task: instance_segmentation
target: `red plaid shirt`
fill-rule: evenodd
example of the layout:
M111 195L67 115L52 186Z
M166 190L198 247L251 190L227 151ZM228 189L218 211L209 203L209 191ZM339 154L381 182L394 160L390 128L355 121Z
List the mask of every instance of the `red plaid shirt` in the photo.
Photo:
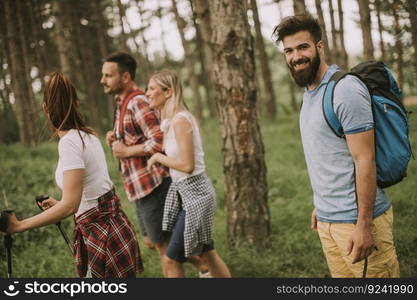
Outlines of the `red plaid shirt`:
M160 124L159 119L155 112L149 108L149 105L146 97L141 94L129 100L123 122L123 137L119 137L118 130L120 112L120 108L122 101L120 98L116 98L116 104L114 120L114 131L118 139L122 138L124 143L128 146L138 144L143 144L147 155L142 157L132 157L121 160L121 172L126 193L130 202L134 202L144 197L149 194L158 186L162 183L163 178L169 176L167 169L160 165L150 171L147 170L147 160L155 153L162 152L163 138L163 134L160 130L159 126ZM130 90L127 95L134 91Z
M143 267L138 242L132 225L125 214L121 209L119 198L114 194L99 200L98 206L87 211L79 216L75 219L74 238L75 260L77 268L77 272L80 277L86 277L88 268L90 269L92 278L121 278L136 277L137 272L143 272Z

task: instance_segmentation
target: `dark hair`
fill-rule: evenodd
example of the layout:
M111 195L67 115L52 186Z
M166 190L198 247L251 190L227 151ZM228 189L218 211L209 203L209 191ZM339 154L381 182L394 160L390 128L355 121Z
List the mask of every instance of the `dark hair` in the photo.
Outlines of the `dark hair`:
M115 52L106 57L103 62L112 62L117 63L119 73L122 74L126 72L130 74L132 80L134 80L136 71L137 64L135 59L130 55L128 53L122 52Z
M78 99L76 90L70 80L57 71L50 74L50 78L45 87L43 103L45 107L46 112L48 115L49 122L52 127L54 132L53 137L57 136L58 131L64 131L72 129L76 129L79 133L80 130L91 134L95 134L91 128L87 127L79 109ZM80 136L84 146L84 142L80 134Z
M313 37L313 41L316 43L321 40L322 36L322 31L320 26L317 20L308 14L306 15L302 15L290 16L283 19L282 22L275 27L272 34L273 40L275 37L275 42L277 43L281 41L287 36L292 35L300 31L308 31L311 35Z

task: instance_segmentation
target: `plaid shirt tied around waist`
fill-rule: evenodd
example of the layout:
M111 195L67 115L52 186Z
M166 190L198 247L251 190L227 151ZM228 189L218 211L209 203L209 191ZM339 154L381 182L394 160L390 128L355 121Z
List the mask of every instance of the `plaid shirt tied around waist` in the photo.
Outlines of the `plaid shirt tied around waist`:
M136 273L144 271L139 247L133 227L124 212L122 211L119 198L113 190L98 198L98 206L89 210L75 218L74 238L75 260L79 277L85 277L89 268L93 278L119 278L136 277Z
M215 190L209 178L204 172L197 175L189 177L178 182L172 182L167 195L164 209L163 222L162 226L164 231L172 231L174 227L178 215L182 208L186 211L185 218L184 241L185 257L201 254L204 245L208 245L212 243L211 237L212 233L213 221L216 208L216 195ZM180 201L179 196L181 197L182 205Z
M158 115L150 108L146 97L142 95L138 95L129 100L122 122L122 136L119 129L120 108L124 100L117 97L114 116L114 131L118 140L122 140L127 146L142 144L147 155L142 157L131 157L120 160L121 166L121 172L126 193L129 201L134 202L144 197L149 194L158 186L162 183L163 178L169 176L167 169L159 164L149 172L147 169L147 160L155 153L162 152L163 134L160 130ZM129 94L135 90L131 90L126 94Z

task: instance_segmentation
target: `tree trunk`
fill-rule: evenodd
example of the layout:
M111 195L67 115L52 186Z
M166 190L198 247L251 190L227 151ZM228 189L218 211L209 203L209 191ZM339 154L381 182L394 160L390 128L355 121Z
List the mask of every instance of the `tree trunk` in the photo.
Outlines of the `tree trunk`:
M211 65L212 63L212 55L209 43L207 42L210 38L210 35L206 42L203 37L202 30L202 24L201 15L198 13L192 0L188 0L192 9L193 15L193 23L196 30L196 42L198 50L202 73L200 76L204 76L204 80L201 80L205 88L206 94L206 102L209 113L210 118L217 118L216 106L214 99L214 90ZM207 5L204 0L205 5Z
M92 9L95 13L95 18L93 24L95 34L97 38L99 51L100 53L100 58L103 59L111 52L108 39L107 38L106 32L109 26L105 17L102 12L106 9L101 5L102 1L98 0L91 1ZM113 119L114 109L114 98L111 96L105 95L101 97L105 102L107 104L103 107L107 118L110 121L106 122L110 125Z
M163 25L162 18L163 17L161 1L159 0L158 1L158 7L156 11L156 15L158 19L160 28L161 30L162 51L162 53L164 60L165 63L169 62L171 59L170 54L168 50L168 47L166 43L166 33Z
M70 57L68 54L69 49L72 47L71 42L71 34L70 29L65 25L68 24L67 16L68 8L65 4L65 1L53 1L52 4L52 10L55 17L54 30L54 38L56 41L61 69L61 72L72 80L75 80L71 73L71 65Z
M213 67L222 135L222 145L225 180L225 199L227 214L227 228L228 242L232 245L253 245L259 248L270 243L270 214L268 204L268 192L264 154L264 147L256 113L257 91L254 75L255 71L255 64L252 39L247 17L247 2L220 0L208 1L210 10L212 23Z
M28 82L30 71L29 66L25 64L27 61L27 57L24 57L26 51L23 44L25 40L23 33L24 28L21 28L22 16L19 16L21 11L18 5L23 4L12 0L3 1L4 17L7 35L6 49L14 98L15 98L16 113L19 129L19 134L21 142L26 145L34 145L36 142L36 130L39 124L36 112L33 109L33 92L31 89L31 81Z
M145 22L144 15L145 13L140 3L144 1L137 1L136 3L138 10L139 19L141 24L141 27L139 36L142 46L141 48L142 54L145 59L146 65L146 69L148 70L149 74L152 73L153 68L152 67L152 63L151 65L148 50L148 42L144 35L144 31L148 26ZM162 41L165 41L164 31L161 32L161 37ZM168 58L165 58L169 60L169 54L167 51Z
M186 68L188 73L189 81L190 86L193 92L194 113L196 117L199 121L202 121L202 105L201 96L199 90L199 85L197 76L195 72L191 49L190 50L190 46L185 38L185 34L184 31L186 26L186 22L179 14L176 3L176 0L172 0L172 8L174 13L177 26L180 36L181 40L184 50L184 59Z
M342 0L337 0L338 6L339 26L340 50L340 67L345 70L348 70L348 56L345 48L344 35L344 24L343 11Z
M122 29L123 40L125 41L126 49L128 52L130 51L127 45L127 41L130 39L133 43L135 47L138 54L138 65L140 68L140 72L137 72L135 80L141 85L146 85L148 79L150 75L147 62L144 56L140 53L141 47L137 42L135 34L132 29L131 25L127 18L126 13L126 9L123 3L119 0L117 1L118 5L120 20L123 30Z
M383 35L384 27L382 23L381 16L381 0L374 0L374 3L377 17L378 27L379 36L380 42L380 49L381 53L380 60L385 61L386 61L387 57L386 56L385 43L384 45Z
M17 8L18 22L20 41L23 56L21 58L23 62L25 70L26 84L26 97L25 101L29 111L28 119L29 123L28 129L31 136L32 145L40 141L39 128L39 118L38 114L40 103L37 105L32 85L31 71L32 67L33 56L33 52L29 50L30 39L29 38L30 33L26 32L27 26L26 20L30 19L27 15L29 9L27 1L17 1L16 4Z
M394 19L395 42L395 46L397 57L397 62L396 60L397 65L398 83L400 88L403 90L404 81L403 66L403 47L401 39L402 35L401 29L400 26L398 13L399 7L399 1L397 0L393 0L392 7L392 11Z
M415 80L417 80L417 8L416 1L414 0L407 0L407 9L409 13L409 17L411 25L411 30L412 40L414 51L414 55L415 75Z
M258 51L261 69L263 82L265 90L265 96L266 111L268 118L272 120L275 119L277 113L277 109L274 90L271 77L271 73L268 61L267 52L266 54L265 48L264 39L262 35L256 0L251 0L251 6L253 13L253 17L255 28L255 45Z
M31 31L30 34L32 38L33 43L33 47L31 52L34 56L34 64L38 71L38 78L40 79L41 87L41 91L43 91L45 85L44 78L48 70L48 64L44 54L41 53L44 52L44 48L39 44L42 39L40 32L43 29L39 25L40 22L36 19L39 19L41 12L38 5L32 0L28 0L31 7L31 12L27 14L29 18L30 26L29 26Z
M364 52L364 59L367 60L373 60L374 58L374 50L371 31L371 18L369 4L369 0L358 0L359 7L360 21L362 32Z
M334 61L336 64L340 65L340 51L338 41L338 36L336 27L335 22L334 14L335 14L333 7L333 2L332 0L328 0L329 7L329 11L331 23L331 27L332 45L332 57Z
M125 26L124 21L123 19L125 14L123 5L121 2L121 0L117 0L117 4L119 20L119 24L121 27L121 31L120 35L121 41L121 49L124 51L129 51L129 49L127 45L127 41L128 39L126 30L124 24Z
M304 0L293 0L293 3L294 15L303 15L307 13L306 5Z
M318 21L322 29L322 38L324 45L324 51L327 63L332 63L333 61L333 57L332 59L331 54L328 40L326 27L324 19L323 12L321 5L321 0L315 0L315 4L318 17Z
M79 66L83 85L84 87L85 97L84 99L87 105L88 113L84 115L88 118L88 123L100 134L102 131L101 125L100 110L101 104L97 101L102 98L102 88L99 84L101 66L100 62L97 58L95 46L96 46L96 40L90 25L86 26L80 24L80 19L84 17L89 18L91 13L91 2L82 2L79 0L71 7L72 14L71 23L74 33L73 40L75 47L78 51L77 55L80 62Z

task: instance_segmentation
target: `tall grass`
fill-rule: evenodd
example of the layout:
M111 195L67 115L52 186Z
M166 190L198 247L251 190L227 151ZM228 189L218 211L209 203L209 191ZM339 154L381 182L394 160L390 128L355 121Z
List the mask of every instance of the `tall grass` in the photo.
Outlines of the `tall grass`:
M312 194L300 142L298 126L298 115L281 113L277 121L262 121L261 126L266 152L266 161L268 172L269 198L272 227L272 247L259 251L248 248L228 249L226 238L226 213L224 209L224 184L222 168L222 158L218 123L214 120L203 122L202 127L206 157L207 171L216 188L218 200L218 209L216 214L214 236L216 249L230 268L234 277L327 277L329 274L317 234L310 230L310 215L312 208ZM0 207L4 207L4 196L8 199L9 206L14 209L18 218L28 217L38 212L34 199L36 195L47 194L59 198L61 194L54 181L54 175L57 159L57 142L49 142L33 148L27 148L21 145L0 146ZM14 235L13 256L14 277L76 277L75 268L66 245L54 225ZM408 177L401 183L386 190L394 208L394 236L403 277L417 277L417 259L415 255L417 248L417 161L410 162ZM134 207L126 198L118 171L118 163L111 155L109 149L105 146L110 175L122 200L122 205L133 224L138 228ZM140 240L145 269L141 277L161 277L160 263L156 251L147 249ZM417 118L412 115L410 132L413 145L413 149L417 149ZM0 251L0 276L6 276L5 251L1 242ZM195 277L196 273L192 266L186 264L186 276ZM68 218L63 224L69 234L72 229L72 219Z

